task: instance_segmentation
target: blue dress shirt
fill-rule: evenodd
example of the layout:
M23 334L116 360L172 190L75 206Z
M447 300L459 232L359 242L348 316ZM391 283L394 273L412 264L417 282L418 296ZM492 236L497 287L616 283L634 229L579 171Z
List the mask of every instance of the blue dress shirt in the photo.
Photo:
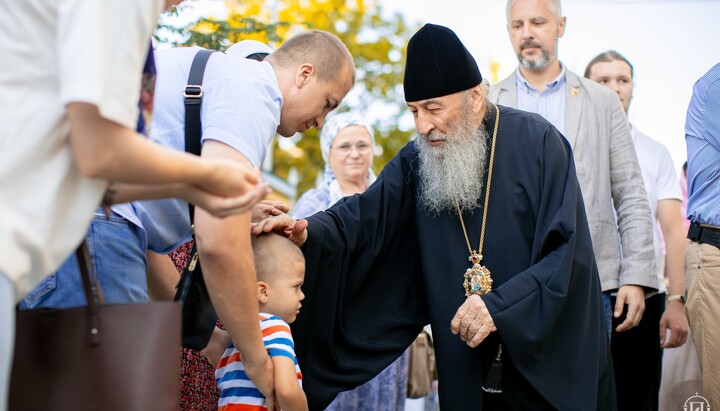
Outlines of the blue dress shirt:
M685 126L688 164L688 200L687 215L689 220L720 227L720 64L717 64L695 83L692 97L688 109Z
M565 67L561 64L561 72L558 77L546 84L546 88L541 92L532 86L522 75L518 68L516 77L518 96L517 108L522 110L539 114L552 124L564 135L565 105Z

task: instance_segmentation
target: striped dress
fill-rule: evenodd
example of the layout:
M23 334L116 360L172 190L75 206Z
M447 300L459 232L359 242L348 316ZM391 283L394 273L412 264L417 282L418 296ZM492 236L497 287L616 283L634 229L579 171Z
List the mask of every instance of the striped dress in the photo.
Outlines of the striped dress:
M221 392L218 405L218 411L228 411L267 410L264 396L260 392L246 374L238 351L231 342L222 357L215 373L217 385ZM294 361L298 381L301 386L302 377L295 353L293 341L289 325L278 317L270 314L260 313L259 320L264 343L270 357L283 356L290 358Z

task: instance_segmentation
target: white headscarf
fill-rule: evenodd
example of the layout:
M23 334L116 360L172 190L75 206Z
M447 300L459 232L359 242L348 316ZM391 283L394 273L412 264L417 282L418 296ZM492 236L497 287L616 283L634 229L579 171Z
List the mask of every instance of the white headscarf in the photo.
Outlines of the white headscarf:
M335 115L329 119L321 129L320 141L320 145L322 156L325 162L324 177L324 184L327 185L329 190L330 204L334 204L338 200L345 196L341 191L335 175L330 165L329 158L330 149L334 140L341 131L350 126L360 126L366 129L371 139L371 144L373 148L375 144L374 132L370 125L359 115L354 113L346 112ZM376 177L371 166L368 172L367 187L375 181Z

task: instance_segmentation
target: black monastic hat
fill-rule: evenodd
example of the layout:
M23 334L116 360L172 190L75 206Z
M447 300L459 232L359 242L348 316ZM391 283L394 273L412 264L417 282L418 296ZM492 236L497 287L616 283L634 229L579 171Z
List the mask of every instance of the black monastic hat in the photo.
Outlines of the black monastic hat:
M426 24L410 39L407 49L407 56L403 83L406 102L418 101L447 95L466 90L476 86L483 80L475 60L461 42L455 33L447 27L431 24Z

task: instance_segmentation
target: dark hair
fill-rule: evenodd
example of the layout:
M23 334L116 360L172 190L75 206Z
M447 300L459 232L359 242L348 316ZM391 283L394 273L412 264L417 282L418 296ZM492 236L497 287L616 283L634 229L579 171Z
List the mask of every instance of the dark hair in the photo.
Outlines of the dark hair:
M596 63L603 62L622 61L626 63L630 67L631 78L634 78L634 70L633 66L629 61L629 60L615 50L608 50L598 55L590 61L585 70L584 75L585 78L590 78L591 70Z

